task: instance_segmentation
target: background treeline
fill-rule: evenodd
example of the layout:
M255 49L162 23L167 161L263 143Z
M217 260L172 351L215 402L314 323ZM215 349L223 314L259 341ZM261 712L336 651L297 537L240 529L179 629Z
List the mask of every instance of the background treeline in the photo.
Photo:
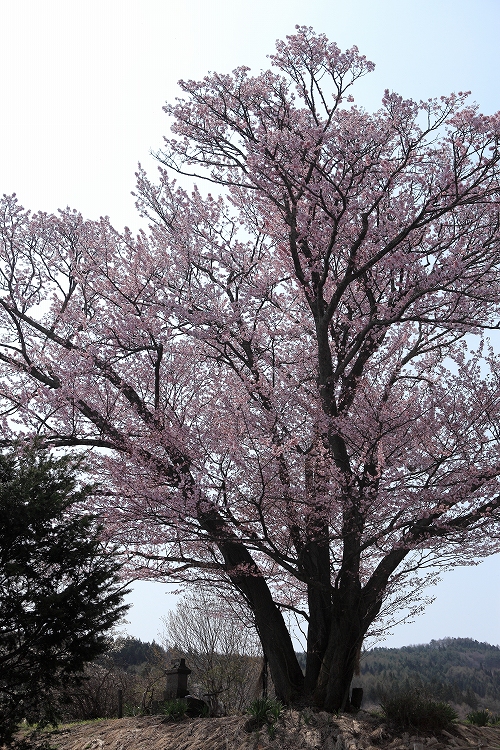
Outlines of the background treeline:
M223 713L242 712L263 687L259 680L262 664L262 658L258 655L196 651L191 643L189 648L166 648L154 642L146 643L132 636L113 639L107 653L86 667L84 680L71 686L61 698L61 717L65 721L117 716L117 689L123 690L124 714L136 714L147 710L152 700L162 698L165 681L165 670L170 667L171 659L185 656L189 667L193 670L189 683L191 692L200 695L213 692L217 711ZM472 710L485 707L495 714L500 714L500 647L467 639L453 639L449 638L422 645L404 647L399 649L375 648L362 654L359 673L353 684L364 689L363 708L376 707L383 695L417 688L433 699L452 703L463 718ZM305 654L299 654L299 659L305 660Z
M155 642L145 643L135 638L117 638L111 644L107 653L85 667L83 678L74 681L60 696L59 719L64 722L100 718L116 717L118 709L118 690L122 691L123 715L136 715L149 712L155 701L162 701L166 683L165 673L171 666L172 660L184 657L188 666L192 671L188 682L189 692L206 700L213 715L223 715L244 712L251 700L262 693L262 657L248 653L205 651L195 651L177 647L165 648Z
M96 660L86 665L82 676L73 680L59 696L59 716L62 721L69 721L116 717L118 710L118 690L122 690L124 715L134 715L146 710L151 701L161 697L165 681L164 673L174 655L155 642L147 643L133 637L118 637L110 641L108 651Z
M75 680L61 697L59 714L63 721L117 716L119 689L123 695L123 714L133 715L150 711L157 701L163 701L166 684L165 674L174 659L185 658L191 673L188 684L190 693L205 700L212 715L226 715L244 711L254 697L262 695L263 674L263 662L260 645L252 622L248 621L234 603L221 611L219 601L208 591L202 589L185 595L163 621L165 629L162 638L163 646L155 642L145 643L133 637L121 637L110 640L107 652L97 660L86 665L83 679Z
M417 688L436 699L454 704L462 717L472 709L487 708L495 714L500 714L500 648L470 639L460 638L447 638L424 645L409 646L397 649L375 648L362 654L360 662L360 674L354 683L364 688L364 706L378 703L383 694Z

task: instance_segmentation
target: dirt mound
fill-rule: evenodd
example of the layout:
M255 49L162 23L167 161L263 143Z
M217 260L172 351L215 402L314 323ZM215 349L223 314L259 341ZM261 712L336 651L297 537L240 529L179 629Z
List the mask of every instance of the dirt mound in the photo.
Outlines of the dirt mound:
M385 750L469 750L473 748L500 750L500 727L483 728L458 725L451 731L433 735L418 736L407 733L396 735L377 719L361 712L355 717L346 716L336 717L324 712L318 713L287 711L276 726L275 736L271 737L266 727L249 733L246 728L247 717L237 716L221 718L185 720L179 723L166 723L162 716L134 717L100 721L60 728L44 734L51 747L57 750L269 750Z

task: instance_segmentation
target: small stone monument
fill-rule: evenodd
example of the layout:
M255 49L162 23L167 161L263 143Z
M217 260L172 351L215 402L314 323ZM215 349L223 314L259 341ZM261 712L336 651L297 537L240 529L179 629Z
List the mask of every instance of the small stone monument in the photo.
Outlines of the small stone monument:
M189 691L187 685L187 680L191 671L186 665L184 658L171 660L171 669L166 672L166 688L164 692L164 700L170 700L178 698L183 698L189 694Z

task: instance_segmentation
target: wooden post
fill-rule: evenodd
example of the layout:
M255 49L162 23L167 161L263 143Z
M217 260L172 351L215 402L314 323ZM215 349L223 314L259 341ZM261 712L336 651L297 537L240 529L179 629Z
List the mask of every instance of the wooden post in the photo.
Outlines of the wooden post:
M355 710L359 710L361 707L363 695L363 688L353 688L351 698L351 705Z
M265 652L263 656L262 677L262 698L267 700L268 696L268 659Z
M123 691L122 689L118 689L118 718L122 718L123 716Z

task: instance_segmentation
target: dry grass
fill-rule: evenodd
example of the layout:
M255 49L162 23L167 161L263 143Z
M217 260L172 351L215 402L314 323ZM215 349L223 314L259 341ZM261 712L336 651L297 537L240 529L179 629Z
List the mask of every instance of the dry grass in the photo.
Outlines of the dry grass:
M424 750L469 750L473 748L500 750L500 727L485 728L457 725L451 731L436 735L411 736L407 734L394 735L378 719L362 711L355 717L346 715L337 718L324 712L319 713L287 711L277 725L276 737L271 738L266 728L249 733L245 728L247 717L235 716L220 718L186 720L179 723L165 723L161 716L132 717L65 726L49 732L44 732L44 738L54 750L347 750L414 750L414 743L422 743Z

